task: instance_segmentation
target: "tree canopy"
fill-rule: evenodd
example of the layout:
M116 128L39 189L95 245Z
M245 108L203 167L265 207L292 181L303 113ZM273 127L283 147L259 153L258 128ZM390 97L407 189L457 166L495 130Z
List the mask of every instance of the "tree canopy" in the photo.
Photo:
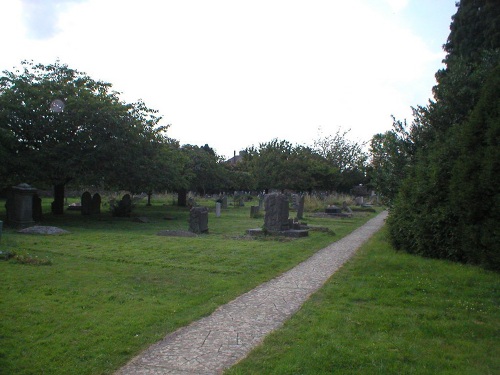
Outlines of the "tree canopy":
M112 90L111 84L94 80L87 75L58 62L48 65L37 64L23 60L21 68L14 71L4 71L0 79L0 150L6 157L1 171L5 181L16 182L23 181L35 184L61 186L68 182L109 187L133 188L138 186L135 171L146 167L155 154L158 145L164 143L166 127L157 126L160 119L155 110L150 109L141 101L131 104L120 101L118 92Z

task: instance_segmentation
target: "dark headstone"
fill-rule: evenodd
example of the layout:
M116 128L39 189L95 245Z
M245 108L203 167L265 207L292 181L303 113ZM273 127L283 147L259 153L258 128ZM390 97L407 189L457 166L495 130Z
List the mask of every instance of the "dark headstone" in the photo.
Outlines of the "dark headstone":
M82 215L90 215L91 213L91 206L92 198L91 194L87 191L83 193L81 197L81 211Z
M193 207L190 209L189 224L189 231L197 234L202 233L208 233L208 207Z
M223 209L227 209L228 207L228 199L226 195L225 194L222 198L221 204L222 204L221 208Z
M132 209L132 202L131 198L129 194L125 194L121 200L114 206L113 211L113 216L120 217L130 217Z
M91 214L100 214L101 206L101 196L97 193L95 193L92 198L91 203Z
M282 194L273 193L275 194L267 194L265 201L265 210L264 229L269 232L278 231L283 231L289 229L288 219L289 213L289 203L287 197Z
M6 205L8 208L8 221L15 226L20 227L28 227L34 225L33 216L33 196L37 190L29 185L24 183L16 186L12 187L11 194Z
M302 219L303 217L304 209L305 197L304 195L300 195L298 200L297 215L296 215L298 219Z
M250 216L251 218L255 218L259 216L259 206L251 206L250 209Z

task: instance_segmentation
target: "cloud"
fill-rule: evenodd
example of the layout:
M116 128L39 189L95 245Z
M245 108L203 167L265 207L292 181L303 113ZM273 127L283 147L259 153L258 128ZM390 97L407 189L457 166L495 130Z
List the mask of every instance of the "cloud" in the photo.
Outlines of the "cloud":
M23 16L29 38L41 40L49 39L56 35L59 30L58 25L59 15L72 3L76 3L83 0L21 0L23 9Z

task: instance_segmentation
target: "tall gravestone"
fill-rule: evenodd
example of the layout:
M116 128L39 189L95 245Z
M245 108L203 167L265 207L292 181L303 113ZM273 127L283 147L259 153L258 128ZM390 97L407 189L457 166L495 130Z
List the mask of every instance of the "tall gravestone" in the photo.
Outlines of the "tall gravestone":
M101 198L100 194L96 193L92 196L91 205L91 214L100 214L101 210Z
M84 215L90 215L91 213L91 204L92 198L90 192L86 191L82 194L81 199L81 214Z
M227 209L228 207L228 199L227 195L224 195L222 198L222 207L223 209Z
M199 234L204 233L208 233L208 207L193 207L190 209L189 224L189 231L195 233Z
M17 227L28 227L34 225L35 223L33 219L33 197L37 190L26 183L23 183L16 186L12 187L11 193L6 204L8 222Z
M287 195L274 193L266 195L265 204L265 210L264 229L267 231L272 232L288 230L289 228L289 223L288 219L289 213L289 202L286 196Z
M301 220L303 217L304 209L305 197L304 195L300 195L298 198L297 215L297 219Z

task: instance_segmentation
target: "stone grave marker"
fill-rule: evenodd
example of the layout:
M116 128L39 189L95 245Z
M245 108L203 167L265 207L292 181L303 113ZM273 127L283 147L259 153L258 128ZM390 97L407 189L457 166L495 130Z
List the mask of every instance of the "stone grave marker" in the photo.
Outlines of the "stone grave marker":
M86 191L82 194L81 199L81 211L82 215L90 215L91 213L91 207L92 197L90 193L91 192Z
M26 183L22 183L12 188L6 204L7 212L7 218L9 223L17 227L28 227L34 225L33 216L33 197L37 190Z
M189 231L195 233L199 234L204 233L208 233L208 207L193 207L190 209L189 224Z
M277 231L281 231L288 230L289 203L287 197L282 194L274 193L266 195L265 204L265 210L264 229L270 232Z
M101 210L101 197L99 193L95 193L92 197L91 204L91 214L100 214Z

